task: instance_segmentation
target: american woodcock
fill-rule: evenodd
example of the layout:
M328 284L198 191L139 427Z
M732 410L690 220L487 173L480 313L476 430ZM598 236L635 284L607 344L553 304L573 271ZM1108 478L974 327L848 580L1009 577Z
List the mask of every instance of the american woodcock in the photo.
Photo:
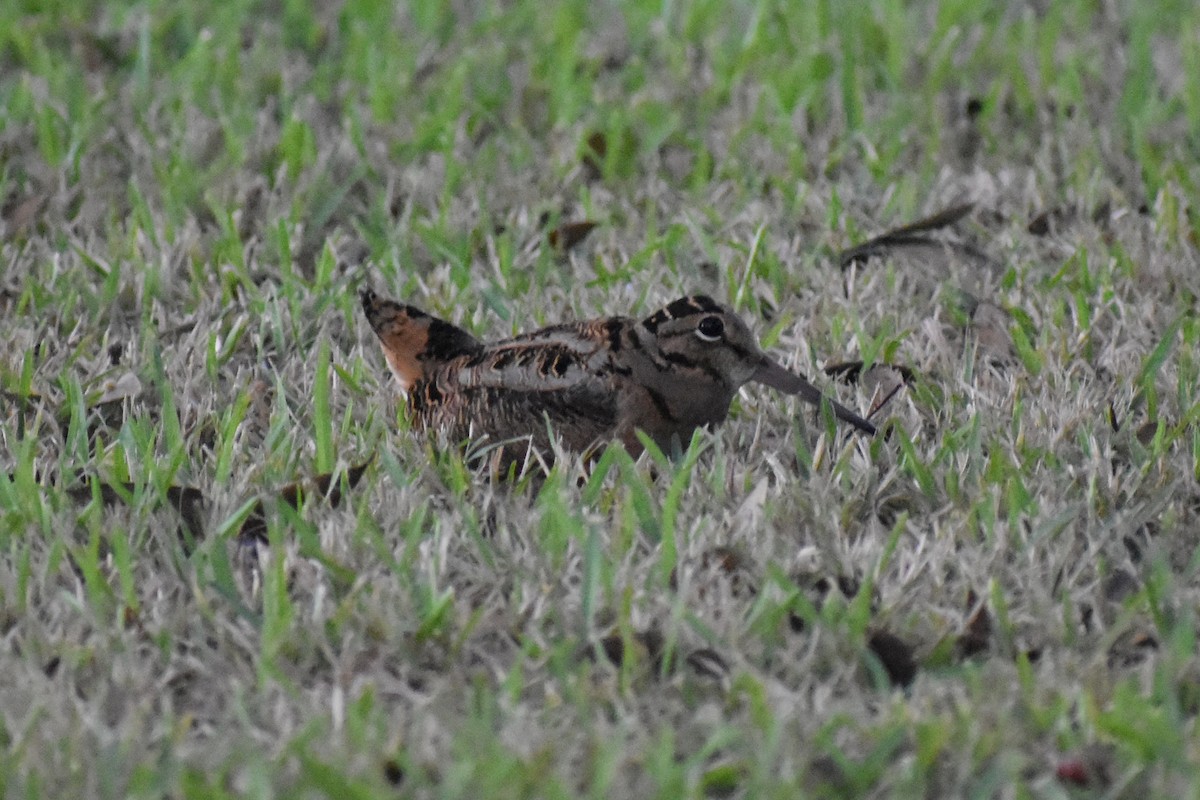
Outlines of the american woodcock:
M642 430L663 450L687 443L697 427L723 422L738 389L753 380L818 405L827 401L836 417L871 435L876 431L871 423L825 396L802 376L791 372L764 353L746 324L729 308L701 294L680 298L641 321L619 316L559 324L497 342L485 343L458 327L413 307L386 300L368 288L361 293L362 307L394 375L408 398L410 414L418 428L444 429L455 442L487 436L489 443L527 442L546 453L551 428L567 450L583 452L611 440L619 440L635 456L643 449L634 431Z

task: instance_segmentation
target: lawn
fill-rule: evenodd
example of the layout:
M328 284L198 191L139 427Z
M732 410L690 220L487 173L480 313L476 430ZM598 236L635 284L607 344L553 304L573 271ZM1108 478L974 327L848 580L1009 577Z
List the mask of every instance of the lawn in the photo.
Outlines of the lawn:
M1200 317L1200 8L1189 2L716 2L300 2L14 0L0 6L0 697L0 783L5 797L285 798L1184 797L1200 795ZM793 398L750 384L721 428L700 432L678 458L609 449L596 465L562 457L547 475L500 482L469 466L455 444L414 432L357 299L367 286L493 339L568 319L649 314L668 300L701 291L737 308L770 353L882 427L878 437L856 435Z

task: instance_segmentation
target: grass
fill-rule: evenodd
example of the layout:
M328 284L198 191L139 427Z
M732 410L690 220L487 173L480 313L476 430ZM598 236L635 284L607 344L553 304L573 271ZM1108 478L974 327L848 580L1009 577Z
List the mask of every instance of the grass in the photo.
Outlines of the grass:
M64 1L0 6L0 391L0 783L6 796L166 797L792 797L1179 797L1197 793L1197 478L1200 474L1196 301L1200 13L1190 4L876 2L484 3L89 3ZM642 313L696 289L737 304L771 351L810 375L847 358L910 367L917 377L884 408L891 435L864 442L761 386L743 392L723 429L701 433L679 459L609 450L587 477L570 463L537 482L498 487L467 467L457 450L412 434L356 301L367 284L493 337L577 316ZM968 199L976 209L931 247L897 247L840 272L836 255L876 234ZM310 488L294 508L279 490L374 458L358 483L335 476L336 508ZM895 687L883 632L910 647L917 678ZM180 485L205 497L197 537L174 507ZM864 408L888 372L864 373L857 389L819 381ZM548 232L584 219L600 223L580 245L551 246ZM238 536L250 520L261 521L262 547Z

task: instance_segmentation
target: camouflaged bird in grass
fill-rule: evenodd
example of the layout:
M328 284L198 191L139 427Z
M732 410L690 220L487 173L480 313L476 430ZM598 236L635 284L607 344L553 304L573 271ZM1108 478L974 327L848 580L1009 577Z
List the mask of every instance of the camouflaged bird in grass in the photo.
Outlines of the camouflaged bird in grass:
M746 324L731 309L701 294L679 298L641 321L621 316L564 323L496 342L484 343L460 328L411 306L385 299L368 289L361 293L362 307L395 377L406 394L414 424L427 429L445 430L453 441L486 439L491 443L526 442L547 453L551 428L565 449L582 453L610 441L620 441L635 457L643 448L635 432L641 430L666 452L688 442L697 427L719 424L726 418L734 395L745 384L754 380L817 405L827 401L836 417L871 435L877 430L869 421L824 396L802 376L788 370L763 352Z

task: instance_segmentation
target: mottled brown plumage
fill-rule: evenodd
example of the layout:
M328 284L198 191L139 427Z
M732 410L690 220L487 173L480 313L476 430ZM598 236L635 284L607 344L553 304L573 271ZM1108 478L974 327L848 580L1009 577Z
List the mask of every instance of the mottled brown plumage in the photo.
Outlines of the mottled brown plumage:
M581 452L615 439L636 455L642 448L634 431L641 429L664 450L688 442L695 428L722 422L739 387L754 380L819 405L824 398L816 388L765 355L744 322L729 309L700 294L678 299L640 322L623 316L556 325L498 342L485 344L461 329L410 306L383 299L368 289L361 296L364 312L402 389L407 393L414 423L426 428L445 430L456 441L486 437L491 444L519 440L546 452L551 428L566 449ZM837 417L872 435L875 426L834 401L827 401Z

